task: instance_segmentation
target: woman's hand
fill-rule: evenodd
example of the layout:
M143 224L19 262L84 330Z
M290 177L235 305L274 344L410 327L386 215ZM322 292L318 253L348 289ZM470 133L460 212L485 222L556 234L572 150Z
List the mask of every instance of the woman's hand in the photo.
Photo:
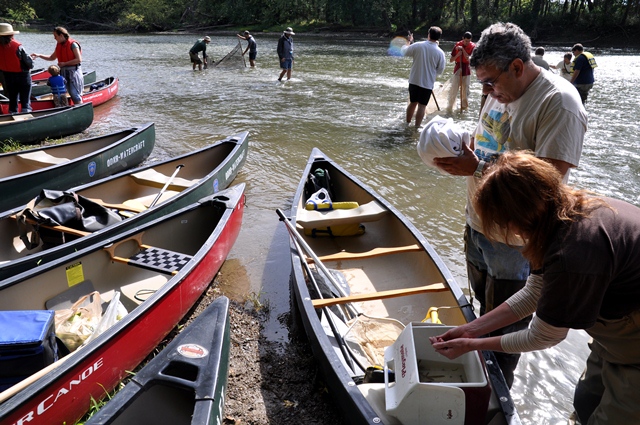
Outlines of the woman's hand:
M439 337L431 337L430 341L436 352L450 359L454 359L468 352L473 350L472 345L474 339L468 338L460 338L449 340L445 340Z

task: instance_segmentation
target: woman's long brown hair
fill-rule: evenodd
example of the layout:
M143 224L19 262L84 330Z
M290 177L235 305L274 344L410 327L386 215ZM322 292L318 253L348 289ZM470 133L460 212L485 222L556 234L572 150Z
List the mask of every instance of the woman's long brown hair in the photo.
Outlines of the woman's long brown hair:
M532 268L540 268L546 251L553 236L561 224L576 221L584 217L588 217L593 210L607 204L600 198L594 197L588 191L574 189L562 183L562 176L552 164L536 157L530 152L521 151L517 152L510 151L501 155L497 161L489 170L479 185L473 201L474 207L483 222L483 234L494 241L500 237L507 241L512 241L517 235L526 239L522 254L531 262Z

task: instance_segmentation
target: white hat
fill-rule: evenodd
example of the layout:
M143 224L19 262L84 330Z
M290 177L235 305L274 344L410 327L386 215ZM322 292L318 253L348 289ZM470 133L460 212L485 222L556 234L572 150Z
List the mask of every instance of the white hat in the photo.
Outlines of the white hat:
M12 25L7 23L0 23L0 36L2 36L13 35L21 33L18 31L14 31Z
M296 34L294 33L292 28L290 27L288 27L284 32L285 34L294 35Z
M441 173L446 174L446 172L435 165L432 159L443 157L454 157L459 156L462 152L462 143L470 144L470 134L454 123L452 118L447 119L437 116L426 124L420 135L419 141L417 147L418 154L426 165L438 169Z
M205 36L203 40L206 41L211 41L211 38L209 36Z

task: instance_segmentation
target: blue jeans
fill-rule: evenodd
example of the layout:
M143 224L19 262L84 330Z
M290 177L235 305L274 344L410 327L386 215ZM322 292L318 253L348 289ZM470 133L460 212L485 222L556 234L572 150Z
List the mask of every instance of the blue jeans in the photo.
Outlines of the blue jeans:
M8 72L4 71L4 77L5 83L4 87L6 96L9 100L9 114L18 113L18 102L21 106L21 113L32 112L30 101L32 80L29 72Z
M66 80L68 93L75 104L82 104L82 98L84 79L80 65L75 66L61 67L61 74Z
M467 271L470 284L481 306L479 315L484 315L498 306L519 290L523 288L530 273L530 266L519 250L502 243L491 242L481 233L474 230L467 225L465 231L465 248L467 263ZM514 379L514 372L521 354L513 354L496 352L495 356L510 389ZM513 324L491 332L486 336L498 336L528 328L532 316L530 316Z
M529 262L522 255L519 250L502 243L492 242L487 239L483 234L473 229L467 225L465 230L466 254L467 261L473 264L478 269L486 272L495 279L518 280L526 280L530 273Z

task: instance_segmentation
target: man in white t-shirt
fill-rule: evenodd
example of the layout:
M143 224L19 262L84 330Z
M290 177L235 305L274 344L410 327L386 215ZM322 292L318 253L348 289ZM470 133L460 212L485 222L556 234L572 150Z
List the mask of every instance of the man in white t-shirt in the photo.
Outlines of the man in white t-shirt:
M479 179L495 158L506 150L531 150L537 156L550 162L568 179L569 169L578 166L587 125L587 116L577 91L569 82L555 74L544 72L531 61L531 41L518 25L510 23L497 23L485 29L473 52L470 63L488 98L484 106L470 147L463 146L463 154L458 157L434 159L434 163L449 174L467 176L467 196L465 242L468 278L481 305L481 315L492 310L524 286L530 273L529 264L520 253L518 240L507 243L492 243L482 233L482 224L471 204ZM512 385L519 354L495 353L508 385ZM527 328L530 317L515 324L490 334L499 335Z
M433 26L429 29L427 41L415 43L413 43L413 34L409 34L407 45L402 47L402 52L404 56L408 56L413 58L413 62L409 77L409 93L410 97L409 104L406 111L406 122L410 124L417 107L417 112L415 120L415 126L419 127L425 115L426 107L432 95L432 92L437 76L443 73L446 65L445 54L439 46L438 41L442 34L442 30L438 27Z

